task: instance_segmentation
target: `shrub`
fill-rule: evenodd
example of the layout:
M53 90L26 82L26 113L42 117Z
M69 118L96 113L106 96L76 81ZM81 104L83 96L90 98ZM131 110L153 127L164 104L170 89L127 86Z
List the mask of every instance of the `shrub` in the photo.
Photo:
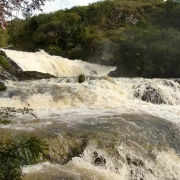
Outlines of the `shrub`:
M71 51L69 53L69 58L72 59L83 59L84 55L84 52L80 45L77 46L71 49Z
M55 55L60 56L61 55L61 51L59 47L54 45L50 44L46 50L50 55Z
M47 146L44 142L34 137L23 138L25 137L18 139L11 139L1 140L0 143L0 179L3 180L20 180L22 171L21 170L21 166L35 163L39 161L39 159L44 152L47 148Z

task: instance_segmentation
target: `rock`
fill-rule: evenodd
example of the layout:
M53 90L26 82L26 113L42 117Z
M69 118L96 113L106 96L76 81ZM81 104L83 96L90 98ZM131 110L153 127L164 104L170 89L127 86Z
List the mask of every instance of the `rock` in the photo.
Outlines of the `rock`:
M8 72L6 71L8 70L6 70L0 66L0 79L3 80L17 80L16 77Z
M139 98L143 101L150 102L154 104L165 104L165 103L161 96L160 92L157 92L159 91L149 85L145 85L145 87L141 87L144 85L141 85L134 88L136 89L134 95L135 98Z
M96 151L94 151L94 155L95 159L94 162L95 166L102 166L106 164L106 160L103 156L99 155Z
M85 82L86 78L85 75L81 74L78 76L78 83L80 83Z
M7 89L7 88L4 83L5 82L0 81L0 91L3 91Z
M141 160L137 158L131 158L129 154L128 155L127 153L126 158L128 165L133 165L139 167L144 166L144 162Z
M177 79L173 79L173 81L178 83L180 86L180 78L175 78Z
M121 77L122 76L121 72L117 69L115 71L111 71L108 75L108 76L113 77Z
M21 72L17 72L16 75L17 79L20 80L30 80L45 79L51 78L55 78L57 77L48 73L43 73L35 71L19 71Z

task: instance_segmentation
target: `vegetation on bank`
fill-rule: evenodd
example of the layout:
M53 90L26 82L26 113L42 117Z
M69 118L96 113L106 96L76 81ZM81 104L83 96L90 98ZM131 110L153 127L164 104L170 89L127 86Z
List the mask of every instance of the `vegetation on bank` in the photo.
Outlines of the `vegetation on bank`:
M180 53L179 49L180 35L180 3L172 1L154 0L113 0L115 1L106 0L106 1L94 3L83 7L77 6L70 9L60 10L53 13L39 15L32 17L26 16L26 20L21 20L17 19L12 21L7 31L7 36L2 36L7 40L2 44L13 44L13 48L17 50L32 51L36 51L39 49L43 49L50 54L54 55L58 55L72 59L81 59L85 61L109 65L113 65L117 66L124 76L135 76L152 78L156 77L165 78L175 78L180 76Z
M0 66L7 70L11 69L10 68L10 66L8 62L4 57L0 55Z
M0 179L3 180L21 180L22 178L22 166L25 165L29 165L34 164L43 160L48 149L48 145L47 144L44 140L37 137L33 135L28 135L28 133L22 134L20 132L16 133L14 129L12 135L9 130L7 130L3 131L1 128L0 139ZM24 114L28 114L34 117L35 117L32 109L25 107L22 109L17 109L9 107L1 107L0 110L0 125L5 125L13 123L15 115L20 113L24 115Z
M25 165L32 164L39 162L39 159L43 154L47 148L47 146L44 142L37 138L32 136L33 137L17 137L13 139L14 138L7 138L3 140L0 140L0 179L3 180L20 180L21 178L22 171L21 166Z

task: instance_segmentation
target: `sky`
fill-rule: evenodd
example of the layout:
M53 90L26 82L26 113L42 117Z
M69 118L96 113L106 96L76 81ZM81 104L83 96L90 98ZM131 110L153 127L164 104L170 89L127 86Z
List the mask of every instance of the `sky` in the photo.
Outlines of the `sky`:
M45 6L43 8L43 12L46 13L47 13L59 10L60 9L70 8L74 6L80 6L87 5L94 2L96 2L99 0L53 0L55 1L46 2Z

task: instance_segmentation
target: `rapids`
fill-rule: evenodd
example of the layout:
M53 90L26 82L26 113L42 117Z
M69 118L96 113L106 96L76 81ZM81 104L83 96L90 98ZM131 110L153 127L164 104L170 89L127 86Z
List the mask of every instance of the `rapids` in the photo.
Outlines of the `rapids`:
M11 50L4 50L7 56L15 62L25 71L38 71L55 75L59 78L22 81L14 81L6 80L5 84L8 90L0 92L0 107L11 107L20 108L29 107L33 109L38 118L33 117L29 115L16 114L11 118L12 122L6 125L0 125L2 131L12 131L14 135L18 132L25 133L33 133L38 136L46 138L53 134L53 138L47 141L50 146L49 161L34 165L23 167L24 180L45 180L55 180L59 179L76 180L180 180L180 174L180 83L179 79L154 79L132 78L111 78L106 75L116 68L92 64L78 60L73 61L55 56L50 56L43 51L35 53L18 52ZM86 74L86 81L82 83L78 83L78 74Z

